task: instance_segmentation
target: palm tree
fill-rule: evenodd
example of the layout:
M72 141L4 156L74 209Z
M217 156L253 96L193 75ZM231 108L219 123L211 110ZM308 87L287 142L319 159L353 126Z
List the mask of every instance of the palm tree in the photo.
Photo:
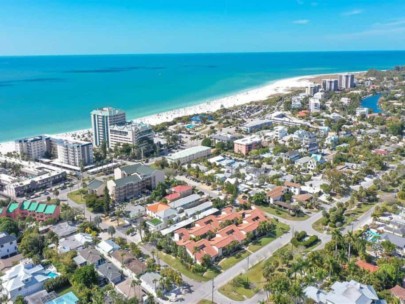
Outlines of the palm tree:
M113 226L109 226L107 230L107 231L110 235L112 238L113 236L114 235L116 231L114 227Z
M100 216L95 216L95 218L93 220L97 227L99 228L100 223L101 225L102 220Z
M343 239L341 234L339 230L340 229L334 229L332 232L332 239L335 243L335 255L337 255L338 245L342 240Z

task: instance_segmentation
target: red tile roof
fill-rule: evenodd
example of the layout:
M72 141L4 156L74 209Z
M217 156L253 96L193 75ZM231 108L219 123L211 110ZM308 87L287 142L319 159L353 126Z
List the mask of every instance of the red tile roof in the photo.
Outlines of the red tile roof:
M180 198L182 196L178 193L172 193L164 197L167 201L171 202L176 200Z
M285 181L284 186L296 188L301 188L301 185L299 183L295 183L287 181Z
M194 256L193 252L195 247L199 247L200 248L199 252L195 254L197 261L201 262L202 257L207 254L214 258L219 255L218 250L227 246L233 242L231 241L236 241L239 243L246 239L246 234L256 230L260 222L267 220L267 219L263 212L259 209L245 210L235 212L231 206L227 208L223 209L221 214L217 216L211 215L204 218L196 222L194 227L190 228L183 228L179 229L175 232L180 240L176 242L180 246L186 246L187 249L190 255ZM243 221L240 225L232 224L220 229L220 223L229 220L237 219L238 218ZM211 231L215 236L212 240L202 239L196 242L191 239L194 237L202 236Z
M180 193L192 190L192 186L186 185L178 185L180 186L176 186L171 189L173 192Z
M393 295L401 300L405 300L405 288L400 287L402 286L397 285L391 289L390 290L390 291Z
M165 210L171 208L167 205L159 202L158 203L152 204L147 206L147 208L150 212L155 213L157 213Z
M267 191L267 196L273 198L277 198L283 195L285 190L286 189L282 186L278 186L276 187L272 190L268 192Z
M379 268L378 266L371 264L362 260L358 260L357 262L356 260L356 265L362 269L374 273L372 272L376 272Z

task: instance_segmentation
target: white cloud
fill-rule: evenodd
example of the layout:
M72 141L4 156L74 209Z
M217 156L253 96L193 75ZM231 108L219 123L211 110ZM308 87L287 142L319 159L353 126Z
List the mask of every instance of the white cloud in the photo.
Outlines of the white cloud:
M398 19L387 22L383 23L376 23L372 25L368 28L362 31L355 32L343 34L334 36L338 38L349 39L355 39L367 37L380 36L384 36L396 34L402 34L405 33L405 19ZM397 37L402 37L402 35Z
M309 23L310 21L307 19L301 19L297 20L294 20L293 22L294 24L305 25Z
M343 16L349 16L358 15L363 13L363 10L361 9L353 9L353 10L342 13Z

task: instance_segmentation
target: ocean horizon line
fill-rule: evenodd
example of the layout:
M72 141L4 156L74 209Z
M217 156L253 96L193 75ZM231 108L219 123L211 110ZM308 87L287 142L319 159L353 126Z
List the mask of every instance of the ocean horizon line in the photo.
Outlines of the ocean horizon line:
M80 57L103 56L151 56L168 55L166 56L175 55L182 55L180 56L189 55L221 55L244 54L283 54L306 53L310 54L315 53L366 53L399 52L405 52L405 49L398 50L390 49L385 50L375 49L367 49L365 50L321 50L323 51L315 50L307 50L303 51L299 50L295 51L294 50L284 51L237 51L233 52L229 51L220 52L222 51L202 52L170 52L166 53L162 52L138 53L92 53L58 54L29 54L1 55L0 53L0 58L7 58L40 57Z

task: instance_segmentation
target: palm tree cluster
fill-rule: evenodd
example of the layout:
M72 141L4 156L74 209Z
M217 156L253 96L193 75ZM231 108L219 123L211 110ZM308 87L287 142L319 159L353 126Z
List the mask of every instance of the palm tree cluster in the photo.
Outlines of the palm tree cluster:
M363 236L363 231L343 235L337 229L332 232L332 240L326 244L324 249L310 252L300 251L289 245L280 249L269 259L265 263L263 268L264 290L268 292L270 300L275 303L304 303L303 289L310 284L326 288L337 281L346 281L355 280L362 283L371 285L379 292L383 293L387 298L386 290L400 283L405 274L403 267L405 265L404 260L395 256L391 246L382 246L388 248L384 252L383 257L375 261L378 267L378 271L370 272L355 265L358 260L372 261L372 257L367 253L370 246Z

